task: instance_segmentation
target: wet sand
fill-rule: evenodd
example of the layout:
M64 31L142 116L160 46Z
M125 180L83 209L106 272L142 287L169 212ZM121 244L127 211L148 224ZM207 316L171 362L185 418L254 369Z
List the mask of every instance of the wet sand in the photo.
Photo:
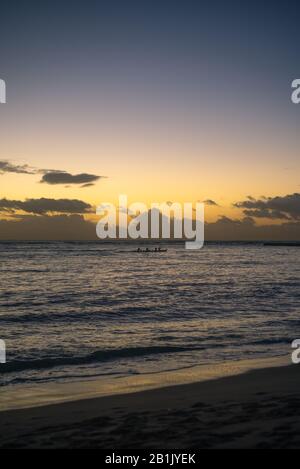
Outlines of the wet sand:
M0 448L97 448L112 449L225 448L300 448L300 366L293 365L254 370L239 375L190 384L185 384L127 394L102 397L24 409L4 411L0 413Z

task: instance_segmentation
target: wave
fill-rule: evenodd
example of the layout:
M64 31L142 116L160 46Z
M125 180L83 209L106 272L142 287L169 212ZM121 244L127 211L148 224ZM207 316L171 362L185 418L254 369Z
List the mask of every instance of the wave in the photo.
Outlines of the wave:
M283 337L274 337L258 339L253 341L248 342L249 345L272 345L285 343L289 344L293 341L287 336Z
M163 346L155 346L151 347L137 347L120 349L100 350L87 355L74 357L75 356L68 356L52 358L43 358L35 360L14 360L1 365L1 372L5 373L9 373L30 370L38 370L59 367L77 365L86 365L95 363L126 358L131 358L161 354L165 354L176 353L195 350L199 350L204 349L199 347L195 348L189 347Z

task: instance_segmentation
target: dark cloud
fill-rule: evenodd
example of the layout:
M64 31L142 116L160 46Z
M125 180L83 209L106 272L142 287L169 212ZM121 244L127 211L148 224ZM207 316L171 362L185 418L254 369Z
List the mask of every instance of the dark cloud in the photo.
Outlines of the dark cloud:
M300 241L300 222L287 222L274 225L256 225L254 221L251 217L246 217L241 220L237 220L226 217L221 217L217 222L205 224L205 239L212 241L267 241L271 240L278 241Z
M0 174L9 173L30 174L35 174L36 172L35 168L33 168L26 164L22 165L17 165L5 160L0 160Z
M83 215L77 214L69 215L65 214L46 216L48 215L26 215L15 214L14 219L4 220L0 220L0 240L97 240L101 242L96 235L96 223L85 219ZM278 241L300 241L300 222L288 223L284 223L276 225L256 225L252 219L247 217L241 220L236 220L226 217L222 217L217 222L205 224L205 239L208 241L267 241L271 240Z
M81 184L79 185L85 184L81 187L90 187L86 185L90 184L100 179L102 177L96 175L84 173L73 175L67 172L63 171L49 171L44 174L40 182L45 183L52 185L63 184Z
M259 209L246 209L242 212L247 216L248 216L256 218L262 218L279 219L283 219L288 220L291 218L290 217L286 215L286 214L277 210Z
M258 218L283 219L290 220L300 220L300 193L296 193L285 196L267 197L263 197L259 199L255 199L251 197L244 201L238 202L234 204L235 207L244 209L244 215L251 216Z
M237 219L232 219L226 216L222 216L214 223L219 224L225 225L227 224L234 225L232 224L239 225L243 222L241 220Z
M205 205L214 206L219 206L218 203L217 204L214 200L210 199L206 199L208 200L204 200L203 203L207 204Z
M79 187L84 188L95 186L94 185L96 184L90 183L86 183L88 184L84 184Z
M249 225L253 225L251 226L255 225L255 221L252 217L248 216L245 216L242 221L242 222L245 226L246 224Z
M63 215L56 215L50 216L44 215L40 216L34 215L27 215L20 217L17 221L7 220L0 220L0 240L32 240L36 241L45 240L97 240L95 224L84 219L83 215Z
M73 175L66 171L33 168L26 164L22 165L18 165L13 163L6 160L0 160L0 174L11 173L27 174L30 175L42 174L42 178L40 182L52 185L65 184L77 184L84 188L91 187L95 182L104 177L92 174L84 173L77 174Z
M77 214L88 213L92 211L92 206L80 200L74 199L50 199L46 198L34 199L27 199L24 201L14 200L10 200L3 198L5 199L0 199L0 211L5 212L13 213L20 210L29 213L36 214L40 215L50 213L64 213Z

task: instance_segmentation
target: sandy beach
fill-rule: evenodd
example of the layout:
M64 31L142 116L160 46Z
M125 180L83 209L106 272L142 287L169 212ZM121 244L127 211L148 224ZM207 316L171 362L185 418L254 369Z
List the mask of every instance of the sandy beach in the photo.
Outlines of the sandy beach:
M133 393L81 400L31 408L3 411L0 415L1 448L90 448L119 449L218 448L296 448L300 446L300 399L299 395L300 377L299 368L295 365L291 365L254 370L237 375L190 384L185 384Z

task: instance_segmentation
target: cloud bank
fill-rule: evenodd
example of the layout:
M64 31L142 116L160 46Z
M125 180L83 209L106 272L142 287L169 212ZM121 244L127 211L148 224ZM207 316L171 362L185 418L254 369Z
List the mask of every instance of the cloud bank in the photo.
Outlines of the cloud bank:
M285 196L267 197L256 199L250 196L247 200L241 201L234 204L235 207L244 209L243 213L248 216L258 218L281 219L293 221L294 220L300 220L300 193L295 193Z
M39 215L50 213L62 213L77 214L90 213L92 210L92 206L89 204L80 200L74 199L51 199L47 198L31 199L26 199L25 201L15 200L4 199L0 199L0 212L4 212L8 213L13 214L18 211L22 211L28 213Z
M94 213L94 208L89 204L79 199L52 199L46 198L19 200L11 200L3 198L0 202L0 210L8 219L0 220L0 240L97 240L95 223L84 218L84 215ZM295 193L287 196L253 198L249 196L245 201L237 202L235 206L243 209L245 217L241 219L234 219L224 216L220 217L216 222L205 224L205 241L300 241L300 194ZM281 223L273 224L257 224L255 218L281 219Z
M95 224L84 219L83 215L71 215L61 214L63 215L44 216L28 215L17 221L7 220L0 220L0 240L7 241L7 240L14 241L20 240L25 241L42 241L49 240L53 241L68 240L80 240L85 241L92 240L96 240Z
M101 242L96 235L96 224L84 218L83 214L37 215L29 214L31 215L16 215L13 219L7 220L0 220L0 240L88 240ZM271 240L278 241L300 241L300 222L286 222L276 225L256 225L253 219L246 217L241 220L236 220L225 217L221 217L217 222L205 224L205 241L267 241Z

